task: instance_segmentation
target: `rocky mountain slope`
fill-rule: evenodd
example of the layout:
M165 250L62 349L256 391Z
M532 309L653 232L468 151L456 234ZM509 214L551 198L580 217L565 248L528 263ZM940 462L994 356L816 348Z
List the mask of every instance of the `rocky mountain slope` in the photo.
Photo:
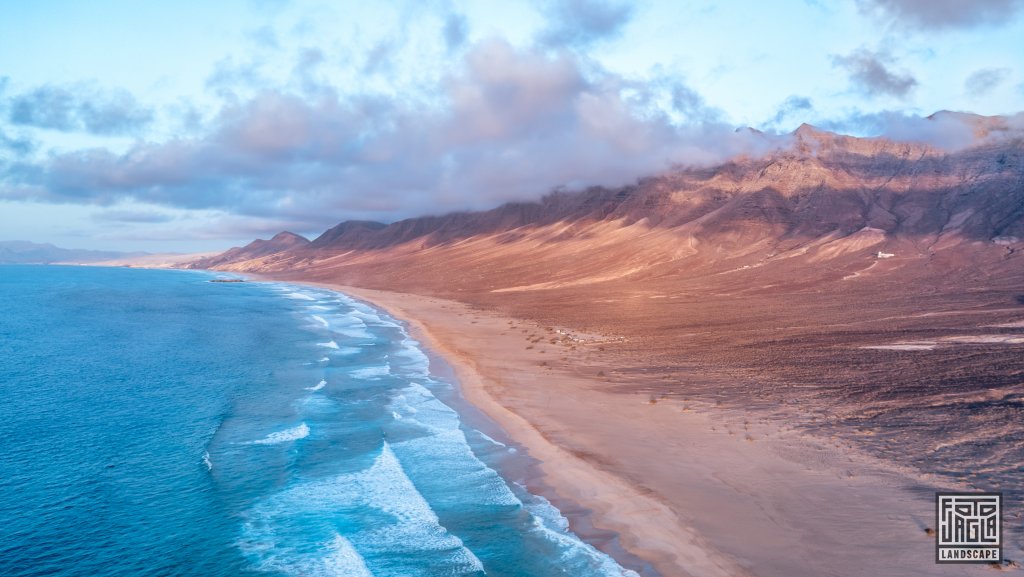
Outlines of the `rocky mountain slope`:
M233 248L223 253L198 260L188 266L195 268L215 268L230 265L234 263L250 261L277 254L309 246L310 241L303 236L286 231L276 235L269 240L257 239L245 246Z
M333 280L364 283L383 288L419 289L450 294L463 290L524 291L604 282L613 279L705 275L726 272L738 267L787 267L792 258L812 268L813 277L830 270L842 277L870 267L895 268L878 262L878 253L928 260L945 251L981 251L983 262L1012 254L1024 236L1024 151L1019 140L1000 140L952 154L924 145L842 136L803 126L794 133L792 146L764 158L743 158L710 168L684 169L639 181L636 185L613 190L596 188L580 192L554 192L538 202L508 204L489 211L414 218L393 223L343 222L311 242L287 233L195 263L195 267L280 273L302 269ZM461 273L454 279L449 265Z

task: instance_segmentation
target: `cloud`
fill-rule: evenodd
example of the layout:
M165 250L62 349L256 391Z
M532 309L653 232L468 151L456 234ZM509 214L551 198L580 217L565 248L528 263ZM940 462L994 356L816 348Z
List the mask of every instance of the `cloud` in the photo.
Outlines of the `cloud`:
M23 157L29 155L37 149L38 143L26 135L10 136L0 127L0 158L7 156L4 152L5 151L17 157Z
M653 77L636 80L620 79L620 88L628 95L623 97L635 110L639 114L648 114L654 117L664 116L666 112L673 123L680 124L699 124L703 123L722 124L726 116L720 108L709 105L701 94L682 77L676 74L666 73L658 67Z
M439 86L442 97L438 106L425 107L403 95L341 95L325 86L315 93L265 90L246 100L229 100L208 124L208 131L193 138L137 143L122 155L100 148L55 155L9 171L0 184L0 197L111 206L123 202L187 209L211 209L235 215L305 224L300 230L320 230L347 218L388 220L424 214L493 207L507 201L535 199L558 186L622 185L680 164L709 164L740 153L759 154L786 143L784 138L738 133L724 123L706 121L717 115L692 88L675 80L635 81L586 65L573 52L518 49L498 40L473 45ZM680 122L646 104L668 100L697 119Z
M861 11L906 27L924 30L936 30L973 27L981 25L997 25L1009 22L1024 5L1024 0L857 0Z
M795 95L791 95L780 105L773 117L761 125L762 128L771 129L777 128L786 121L791 119L796 115L801 115L795 120L802 123L807 121L806 114L814 109L813 103L810 98Z
M855 111L844 118L822 123L822 128L848 134L885 137L896 141L925 143L947 151L953 152L983 143L1024 136L1024 112L1008 117L989 117L963 112L941 111L928 116L923 116L892 110L870 113Z
M317 90L322 83L318 77L318 73L323 64L327 61L327 57L322 50L315 48L306 48L299 51L296 63L293 69L292 73L304 90L308 92Z
M680 115L691 123L717 123L722 121L724 114L720 109L709 106L701 95L695 89L682 82L674 81L669 83L669 91L672 110Z
M377 42L368 51L362 68L362 72L367 75L371 75L390 71L393 67L393 63L398 47L393 39L388 38Z
M539 40L542 45L549 47L585 47L602 40L616 37L622 30L632 17L633 7L627 3L618 3L608 0L559 0L551 3L544 4L549 21L547 27L541 32Z
M447 49L452 51L462 47L465 43L468 37L468 23L464 15L456 13L450 13L445 20L443 30L443 35Z
M8 105L10 122L17 125L26 125L68 131L75 129L76 98L69 90L53 87L44 87L13 98Z
M9 122L15 125L52 129L67 132L87 132L100 135L122 135L135 134L148 126L154 119L153 110L140 104L131 94L123 90L102 90L90 84L45 85L9 98L7 104Z
M164 116L173 120L174 131L180 135L195 134L201 131L206 121L206 117L203 112L194 102L184 98L179 98L177 102L165 106L164 111Z
M850 75L851 80L857 90L868 96L884 95L902 98L906 97L918 83L914 77L906 72L902 73L891 70L888 65L893 63L892 57L886 52L874 52L862 48L843 56L833 56L833 66L845 69Z
M176 219L174 216L164 213L153 211L129 209L122 209L118 210L107 210L92 214L92 219L97 221L104 222L139 223L165 223Z
M976 71L967 77L964 83L964 88L966 93L973 97L981 97L986 95L1005 81L1011 72L1009 68L984 68Z

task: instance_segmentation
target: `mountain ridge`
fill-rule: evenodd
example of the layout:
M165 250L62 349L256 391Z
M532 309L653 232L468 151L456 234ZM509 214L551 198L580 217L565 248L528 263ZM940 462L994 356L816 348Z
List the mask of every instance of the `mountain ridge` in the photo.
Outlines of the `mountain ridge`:
M739 158L712 167L679 169L638 180L634 185L612 189L596 187L577 192L555 191L534 202L512 202L487 211L416 217L389 224L347 220L308 242L256 241L250 246L194 263L193 267L264 272L287 272L291 267L314 268L318 262L335 268L347 266L340 255L349 254L352 266L361 266L371 252L380 260L407 260L428 249L436 263L462 252L458 243L481 242L513 248L518 242L545 244L593 239L596 246L619 245L643 236L667 234L704 253L701 266L713 261L736 260L757 252L761 260L806 244L827 244L860 234L846 244L861 246L869 236L879 244L923 241L934 245L939 238L956 243L997 240L1004 247L1024 236L1024 155L1020 140L1000 140L957 152L946 152L928 145L839 135L804 125L794 131L792 147L758 158ZM653 249L652 260L673 261L680 249L636 244L632 247L638 254ZM473 258L477 266L490 258L490 268L501 267L502 257L491 249ZM837 256L849 252L831 247Z
M302 236L286 230L278 233L269 240L257 239L242 247L233 247L222 253L201 259L195 263L201 263L201 266L193 266L191 262L187 268L213 268L227 263L255 259L272 255L309 245L310 241Z

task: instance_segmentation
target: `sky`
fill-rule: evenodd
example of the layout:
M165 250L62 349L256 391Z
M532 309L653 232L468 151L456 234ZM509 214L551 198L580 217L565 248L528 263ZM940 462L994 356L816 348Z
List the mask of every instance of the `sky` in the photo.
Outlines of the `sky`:
M925 117L942 110L1013 116L1024 108L1024 0L799 0L622 2L617 0L455 1L242 0L154 2L129 0L0 0L0 240L28 240L75 248L177 252L220 250L287 229L311 237L344 220L392 221L422 215L491 208L507 201L534 200L555 189L621 185L679 166L706 165L784 145L788 134L804 122L840 133L927 141L940 146L962 146Z

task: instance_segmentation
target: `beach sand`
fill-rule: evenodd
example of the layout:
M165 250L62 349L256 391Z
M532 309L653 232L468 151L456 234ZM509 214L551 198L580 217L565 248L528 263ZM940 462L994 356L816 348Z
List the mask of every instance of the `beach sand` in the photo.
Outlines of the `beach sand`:
M934 490L965 489L873 458L838 440L823 440L741 411L612 391L614 383L581 375L574 364L600 344L601 338L512 318L444 299L334 285L323 285L375 304L408 324L414 337L439 354L455 369L464 397L499 424L539 462L539 477L530 489L586 508L594 528L618 533L623 549L650 563L663 576L940 575L992 574L985 565L935 565L934 537L925 532L934 525ZM1003 556L1019 560L1020 552L1007 546Z

